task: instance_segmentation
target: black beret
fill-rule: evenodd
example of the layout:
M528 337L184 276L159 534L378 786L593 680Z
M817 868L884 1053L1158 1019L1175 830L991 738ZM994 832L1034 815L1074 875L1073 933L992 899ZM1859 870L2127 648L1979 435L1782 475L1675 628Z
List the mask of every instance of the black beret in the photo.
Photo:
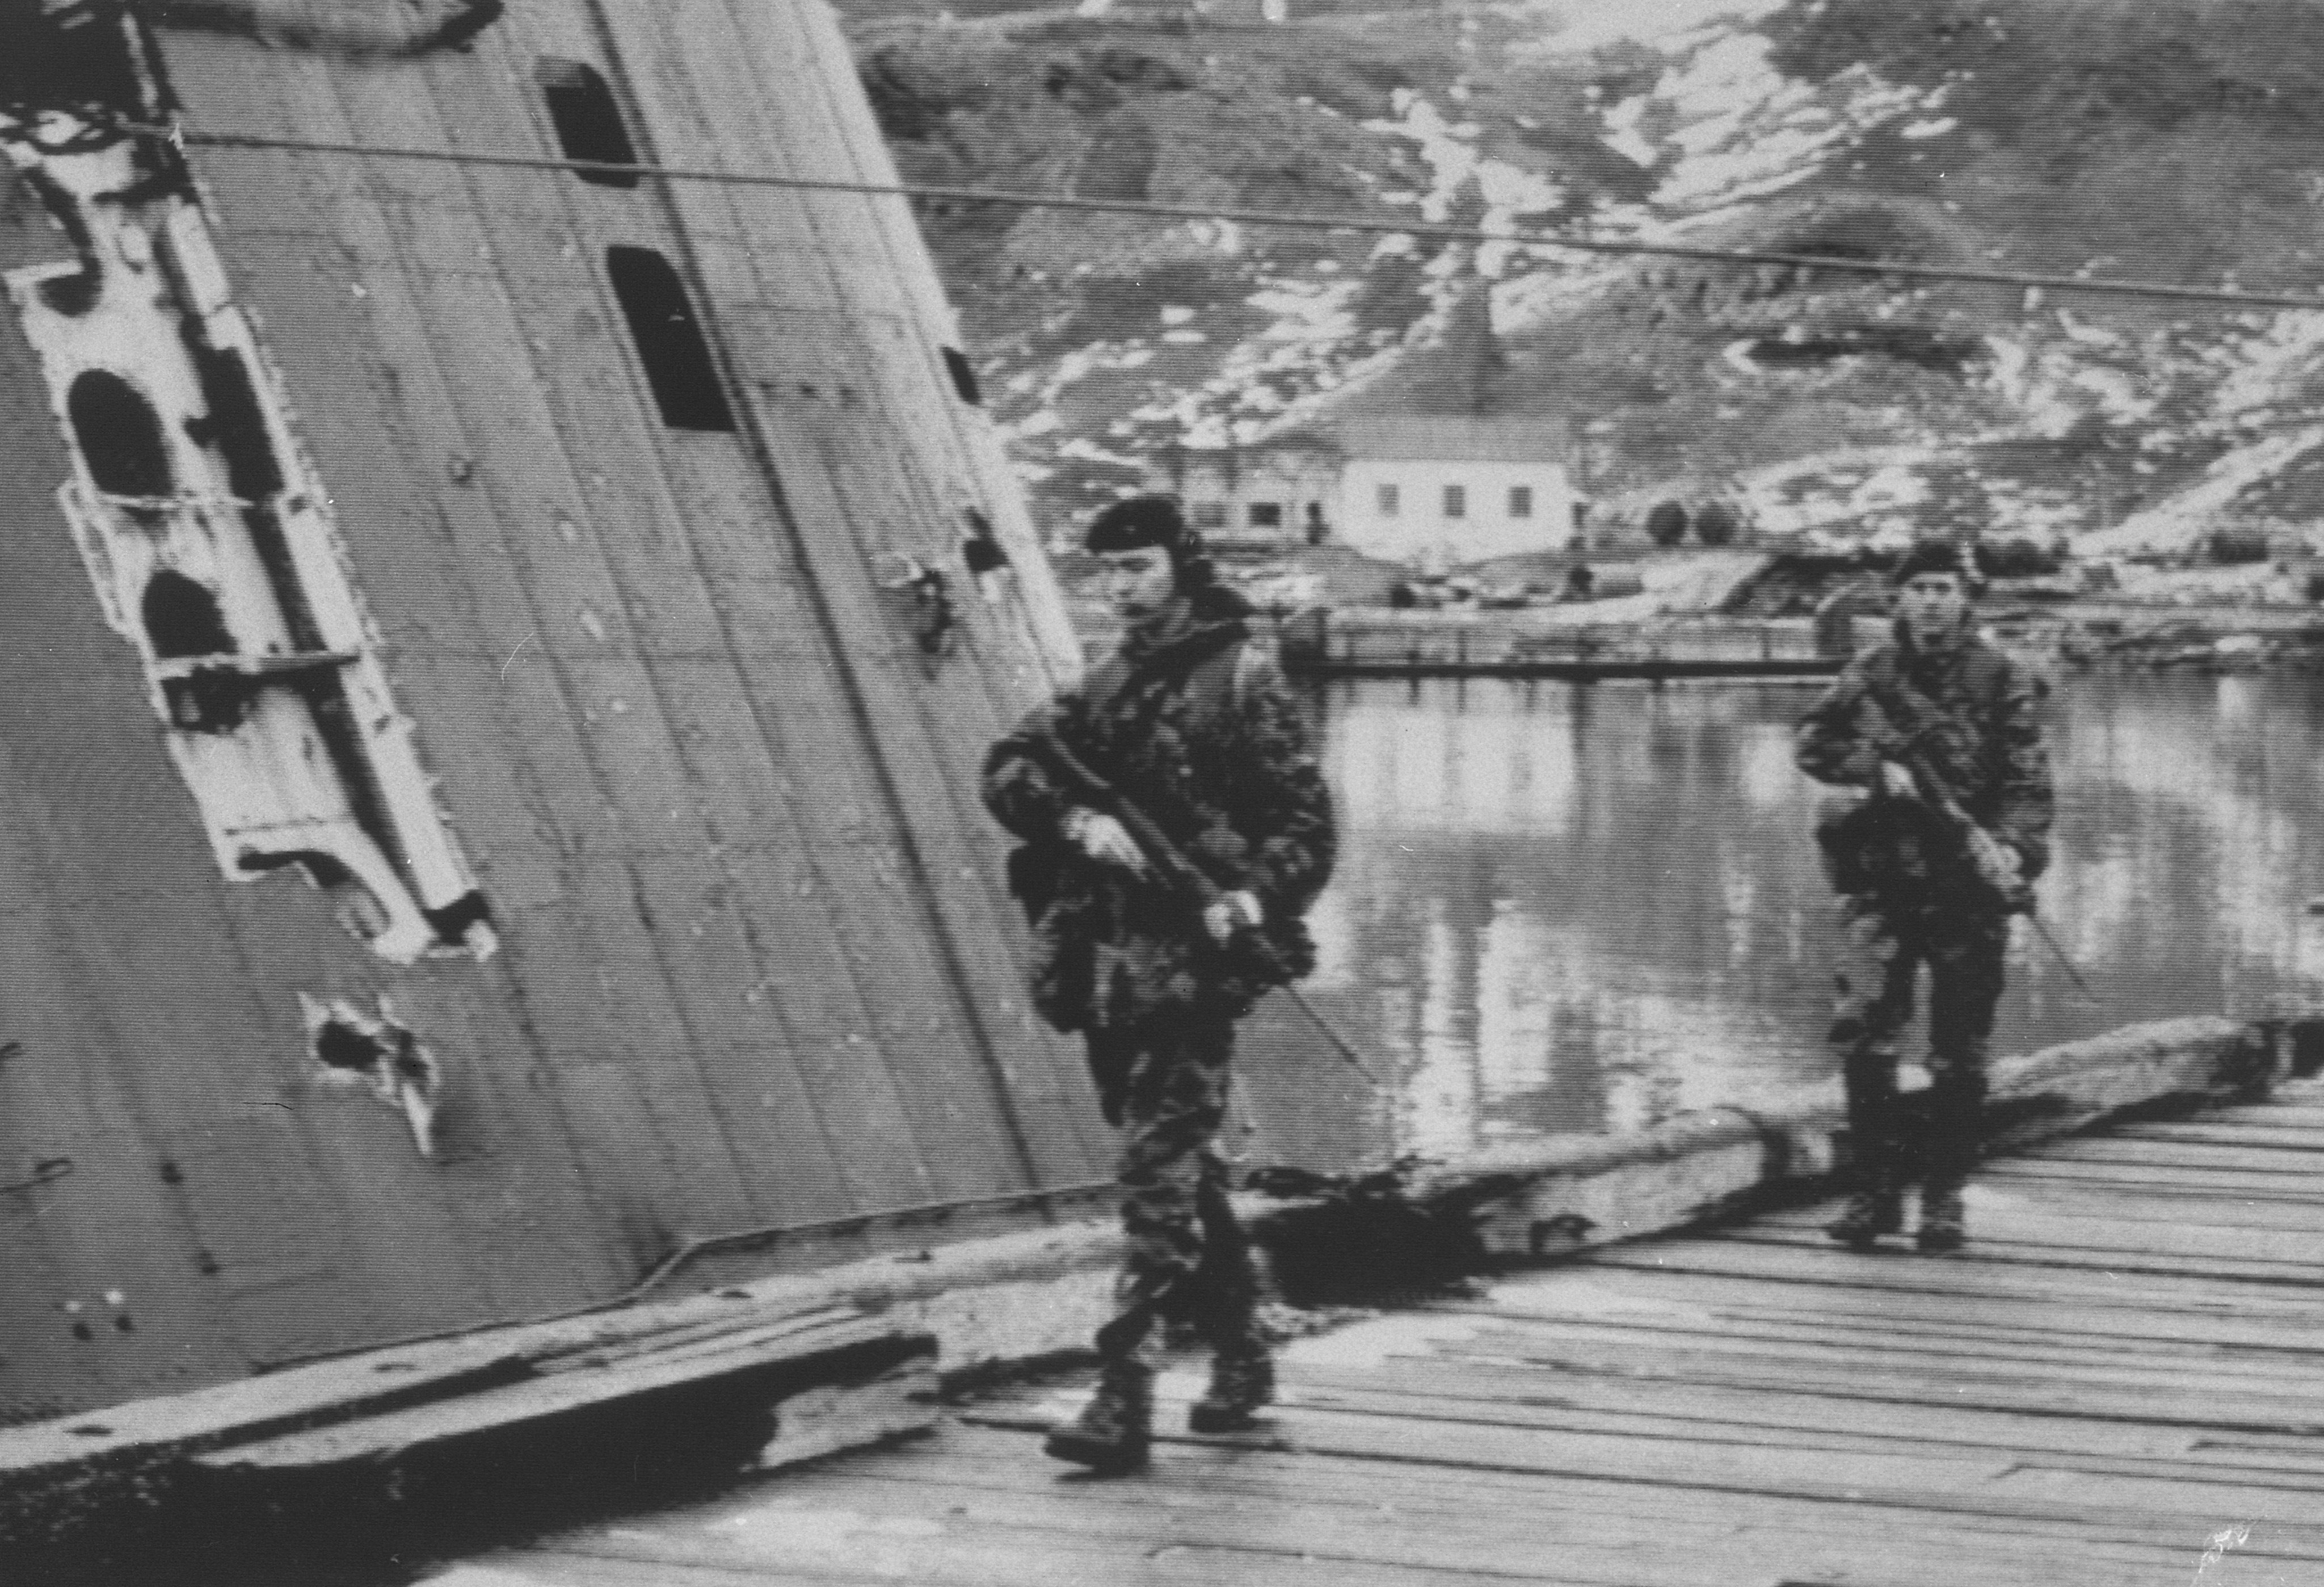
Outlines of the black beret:
M1157 547L1167 550L1179 589L1191 593L1216 584L1216 570L1201 533L1186 522L1174 497L1144 494L1110 503L1094 516L1084 539L1086 550L1101 553Z
M1141 495L1111 503L1094 516L1086 532L1084 545L1092 552L1121 551L1149 547L1163 547L1177 553L1191 533L1175 500L1162 495Z
M1976 589L1982 582L1973 554L1968 547L1951 540L1928 539L1916 541L1904 554L1891 575L1893 583L1900 586L1923 574L1952 574L1961 578L1966 588Z

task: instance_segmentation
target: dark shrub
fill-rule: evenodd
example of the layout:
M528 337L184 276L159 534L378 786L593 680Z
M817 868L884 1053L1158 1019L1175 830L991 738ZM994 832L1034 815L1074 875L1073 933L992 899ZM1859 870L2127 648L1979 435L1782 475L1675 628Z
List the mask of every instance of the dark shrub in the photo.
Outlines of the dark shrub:
M2264 531L2247 528L2224 528L2212 531L2205 543L2210 558L2214 563L2225 565L2247 564L2267 560L2270 555L2268 537Z
M2058 572L2061 564L2056 552L2027 538L2018 537L2004 540L1984 540L1978 543L1976 557L1980 570L1988 577L2015 578L2043 577Z
M1732 543L1739 529L1739 519L1734 509L1723 503L1713 502L1699 508L1693 518L1693 530L1698 541L1705 547L1720 547Z
M1655 505L1647 515L1645 525L1647 535L1658 546L1674 547L1683 540L1688 526L1688 515L1682 505L1674 501L1665 501Z

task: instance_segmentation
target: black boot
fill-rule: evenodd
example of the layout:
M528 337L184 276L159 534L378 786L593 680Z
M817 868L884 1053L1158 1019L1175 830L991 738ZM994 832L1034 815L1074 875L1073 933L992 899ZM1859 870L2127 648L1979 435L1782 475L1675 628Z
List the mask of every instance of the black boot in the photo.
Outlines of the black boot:
M1958 1250L1967 1243L1962 1187L1977 1160L1980 1140L1980 1119L1987 1088L1980 1049L1946 1059L1932 1052L1930 1062L1933 1075L1930 1091L1931 1145L1928 1171L1923 1186L1916 1245L1923 1252L1941 1253Z
M1043 1446L1047 1454L1109 1474L1137 1471L1148 1464L1151 1439L1153 1370L1137 1360L1110 1361L1102 1367L1095 1393L1073 1422L1051 1431Z
M1876 1245L1880 1236L1899 1233L1903 1226L1902 1196L1894 1187L1883 1187L1860 1193L1852 1197L1840 1216L1826 1225L1825 1231L1831 1238L1857 1250L1868 1250Z
M1858 1183L1865 1186L1825 1229L1830 1237L1856 1250L1870 1250L1881 1236L1901 1232L1903 1223L1901 1195L1897 1187L1896 1097L1894 1052L1877 1048L1860 1048L1847 1054L1844 1069L1851 1158Z
M1247 1430L1257 1425L1256 1411L1275 1400L1274 1361L1262 1343L1231 1351L1222 1350L1214 1356L1208 1390L1189 1410L1188 1426L1194 1433L1211 1435Z
M1918 1250L1926 1253L1939 1254L1959 1250L1966 1244L1965 1211L1960 1183L1932 1181L1923 1186L1921 1198L1921 1214L1914 1240Z

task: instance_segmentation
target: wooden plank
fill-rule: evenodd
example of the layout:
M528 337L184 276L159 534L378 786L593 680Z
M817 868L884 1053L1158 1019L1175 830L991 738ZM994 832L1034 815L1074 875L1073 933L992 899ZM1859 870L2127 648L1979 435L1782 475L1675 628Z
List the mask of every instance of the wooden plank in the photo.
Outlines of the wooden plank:
M2220 1141L2154 1140L2096 1137L2052 1143L2031 1161L2118 1164L2135 1167L2179 1167L2193 1172L2226 1170L2233 1173L2301 1176L2313 1180L2319 1176L2319 1167L2310 1155L2268 1146L2248 1146Z
M1018 1533L977 1545L963 1542L945 1546L879 1540L833 1551L810 1566L783 1563L778 1581L815 1583L908 1581L934 1587L1024 1587L1028 1556L1039 1557L1065 1581L1204 1583L1204 1587L1237 1587L1277 1580L1286 1570L1328 1571L1331 1581L1354 1587L1409 1587L1417 1579L1451 1587L1508 1582L1508 1572L1429 1571L1418 1578L1411 1567L1347 1559L1326 1552L1235 1551L1177 1546L1155 1553L1131 1538L1100 1546L1075 1546L1064 1540ZM656 1545L606 1535L527 1562L527 1574L561 1587L591 1587L596 1583L691 1587L767 1579L763 1567L687 1541ZM1517 1578L1563 1587L1664 1587L1664 1582L1631 1574L1615 1577L1572 1573L1549 1565Z
M1267 1440L1269 1448L1324 1457L1421 1463L1443 1462L1559 1479L1586 1477L1683 1487L1738 1502L1782 1498L2030 1522L2061 1520L2117 1536L2163 1536L2158 1515L2214 1516L2221 1499L2220 1485L2178 1479L2044 1472L2035 1492L2022 1462L1916 1453L1898 1456L1762 1447L1747 1462L1681 1442L1472 1425L1454 1426L1320 1407L1303 1407L1298 1418L1278 1417ZM2324 1549L2324 1525L2312 1524L2312 1494L2245 1487L2237 1488L2238 1501L2250 1515L2314 1548Z
M2246 1149L2267 1149L2296 1153L2324 1153L2324 1128L2270 1128L2255 1125L2222 1125L2207 1123L2131 1124L2111 1127L2107 1139L2134 1141L2160 1141L2235 1147Z
M2081 1183L2118 1188L2136 1194L2161 1190L2209 1196L2240 1196L2306 1204L2324 1204L2324 1186L2301 1173L2271 1173L2156 1165L2134 1166L2042 1158L2024 1161L1988 1164L1982 1172L1991 1182L2009 1184Z
M2279 1474L2303 1481L2323 1462L2299 1445L2297 1435L2214 1435L2197 1429L2031 1414L1948 1404L1869 1407L1860 1399L1826 1395L1809 1383L1786 1390L1693 1388L1683 1398L1651 1381L1545 1371L1517 1363L1446 1359L1383 1362L1365 1369L1305 1367L1290 1376L1284 1404L1383 1408L1405 1401L1408 1414L1450 1420L1489 1419L1520 1426L1576 1419L1586 1427L1682 1439L1706 1444L1775 1442L1831 1449L1921 1445L1984 1451L2012 1459L2032 1454L2163 1471L2223 1472L2236 1481L2265 1481Z
M1171 1438L1163 1456L1167 1508L1186 1514L1157 1521L1155 1484L1062 1485L1032 1461L1030 1442L968 1427L918 1453L909 1467L863 1462L848 1486L860 1497L868 1487L904 1515L969 1515L1070 1532L1218 1538L1214 1522L1272 1526L1286 1538L1330 1538L1341 1552L1414 1564L1412 1538L1448 1535L1502 1570L1553 1559L1563 1568L1672 1568L1717 1556L1726 1581L1745 1566L1767 1570L1850 1555L1861 1564L1909 1534L1997 1564L2070 1549L2132 1567L2158 1565L2169 1551L2153 1543L2106 1539L2071 1526L2014 1524L1858 1506L1831 1507L1789 1499L1744 1510L1686 1486L1515 1476L1460 1467L1434 1473L1421 1462L1323 1459L1242 1444L1204 1446ZM1628 1535L1616 1535L1605 1523L1609 1515L1632 1523ZM809 1491L795 1500L804 1509L822 1497Z
M1730 1518L1719 1528L1660 1526L1618 1541L1609 1539L1600 1510L1581 1524L1557 1525L1551 1518L1574 1501L1562 1482L1509 1497L1510 1513L1498 1516L1476 1507L1438 1517L1411 1511L1378 1489L1373 1505L1323 1510L1310 1501L1294 1520L1264 1494L1241 1499L1213 1489L1202 1507L1157 1517L1124 1488L1092 1484L1086 1491L1019 1492L970 1480L946 1495L958 1500L940 1513L945 1539L928 1564L940 1572L990 1536L997 1545L1016 1538L1027 1559L1045 1562L1060 1550L1143 1545L1150 1557L1194 1556L1212 1560L1222 1581L1269 1581L1289 1569L1332 1575L1351 1565L1401 1572L1407 1582L1474 1571L1509 1579L1637 1582L1699 1582L1705 1555L1718 1558L1723 1581L1774 1582L1809 1567L1819 1580L1840 1561L1865 1569L1895 1548L1898 1530L1918 1536L1923 1528L1876 1512L1881 1536L1830 1533L1804 1539L1799 1531L1746 1526ZM2063 1566L2077 1553L2129 1569L2158 1565L2157 1551L2117 1549L2024 1536L1983 1538L1938 1532L1958 1567L1981 1572ZM803 1551L787 1542L759 1542L752 1527L732 1556L737 1570L782 1570ZM926 1567L917 1558L890 1556L887 1566L901 1573ZM939 1519L912 1505L898 1519ZM1623 1515L1624 1494L1614 1497L1612 1513ZM1180 1481L1174 1459L1168 1480Z
M2282 1098L2255 1104L2236 1105L2205 1111L2204 1118L2224 1127L2250 1123L2276 1128L2324 1128L2324 1103L2296 1100L2288 1094Z
M2306 1282L2306 1271L2296 1262L2144 1250L2134 1241L2080 1224L2073 1229L2092 1243L2074 1244L2035 1238L2013 1238L2007 1233L1979 1228L1965 1250L1948 1254L1947 1259L1961 1263L1998 1263L2036 1267L2058 1270L2083 1269L2181 1278L2242 1280L2259 1283ZM1807 1250L1839 1251L1820 1231L1771 1229L1737 1237L1739 1243L1762 1243Z
M2212 1312L2192 1314L2144 1308L2077 1309L2062 1317L2055 1299L2045 1296L1863 1287L1845 1283L1809 1284L1730 1275L1705 1283L1688 1275L1636 1269L1615 1270L1593 1264L1564 1275L1572 1283L1501 1287L1492 1293L1491 1305L1499 1315L1619 1316L1631 1304L1704 1315L1755 1315L1908 1324L1923 1322L2020 1327L2135 1348L2153 1343L2194 1343L2306 1353L2324 1349L2312 1326L2303 1323L2267 1323Z
M1875 1354L1895 1349L1939 1355L1998 1353L2014 1361L2052 1360L2067 1364L2085 1362L2122 1363L2143 1372L2211 1371L2280 1382L2285 1374L2314 1364L2317 1348L2284 1342L2266 1347L2228 1345L2211 1339L2163 1341L2082 1329L2070 1318L2063 1326L2007 1325L1938 1318L1904 1318L1841 1311L1776 1310L1712 1305L1692 1319L1614 1318L1578 1314L1503 1312L1489 1314L1503 1318L1518 1317L1550 1327L1597 1324L1665 1336L1678 1334L1764 1338L1794 1333L1829 1341L1834 1348L1860 1347Z
M1043 1579L1269 1583L1294 1571L1341 1582L1517 1581L1655 1587L1700 1582L1701 1562L1643 1542L1622 1547L1539 1536L1533 1546L1502 1534L1471 1541L1462 1527L1417 1529L1378 1515L1342 1530L1303 1530L1263 1513L1115 1518L1103 1494L1069 1516L1032 1505L976 1504L971 1492L925 1536L903 1541L898 1536L918 1517L898 1517L895 1534L867 1527L847 1546L837 1546L811 1513L786 1529L782 1511L769 1511L766 1526L684 1536L599 1538L558 1550L559 1565L578 1552L659 1572L675 1565L723 1569L727 1580L816 1579L834 1570L862 1572L858 1580L1023 1583L1028 1562L1037 1562ZM1760 1574L1720 1579L1772 1583L1794 1579L1785 1564L1808 1552L1795 1537L1730 1531L1720 1555ZM2045 1550L2021 1545L2012 1550L1989 1545L1981 1563L1998 1569L2006 1557L2041 1568ZM1871 1560L1877 1546L1869 1538L1831 1551Z
M2221 1396L2222 1416L2238 1395L2272 1394L2272 1403L2287 1411L2305 1410L2307 1421L2324 1417L2324 1403L2285 1387L2280 1362L2191 1354L2180 1357L2164 1372L2155 1357L2128 1361L2125 1352L2051 1345L1997 1352L1973 1340L1899 1339L1885 1342L1868 1329L1835 1338L1808 1325L1708 1319L1700 1324L1654 1324L1635 1318L1618 1324L1591 1324L1566 1319L1500 1318L1472 1339L1442 1348L1469 1357L1509 1350L1523 1359L1558 1362L1594 1359L1597 1352L1627 1352L1668 1347L1675 1360L1795 1363L1812 1373L1828 1357L1836 1370L1889 1371L1920 1381L1940 1372L1960 1379L2011 1383L2031 1376L2048 1388L2116 1396L2149 1384L2160 1395L2202 1389Z
M2200 1208L2182 1207L2178 1218L2137 1220L2107 1216L2106 1201L2090 1198L2064 1201L2044 1196L2040 1202L2009 1205L1989 1201L1970 1206L1971 1249L1987 1245L2055 1245L2064 1250L2131 1250L2153 1261L2185 1263L2194 1271L2221 1261L2251 1264L2262 1270L2274 1263L2312 1263L2319 1253L2319 1232L2298 1228L2292 1220L2274 1226L2246 1227L2232 1209L2213 1202ZM1766 1241L1812 1249L1840 1250L1823 1232L1824 1216L1787 1216L1763 1221L1757 1231Z
M2282 1391L2287 1363L2282 1359L2235 1358L2189 1347L2174 1356L2153 1352L2135 1354L2116 1346L2047 1340L2024 1333L1979 1337L1963 1329L1949 1333L1885 1332L1873 1325L1847 1329L1794 1322L1718 1315L1692 1324L1632 1318L1615 1324L1592 1324L1575 1319L1496 1316L1494 1329L1457 1348L1464 1354L1489 1351L1499 1338L1520 1340L1527 1350L1545 1347L1562 1352L1596 1342L1635 1342L1646 1348L1666 1343L1676 1351L1812 1361L1829 1355L1844 1358L1850 1368L1895 1366L1947 1370L1967 1379L2034 1373L2052 1385L2087 1385L2101 1391L2128 1389L2160 1380L2173 1387L2200 1385L2215 1393ZM2280 1403L2324 1417L2324 1397L2311 1401L2286 1393Z
M320 1363L170 1394L0 1432L0 1495L157 1456L211 1447L232 1439L258 1437L322 1416L352 1414L419 1398L440 1397L513 1381L529 1370L503 1339L440 1343L423 1352L389 1352Z
M196 1464L220 1473L254 1478L291 1470L310 1472L413 1460L484 1436L581 1425L590 1414L681 1392L688 1402L724 1412L755 1404L777 1404L792 1394L822 1389L799 1442L784 1458L812 1459L842 1446L830 1440L862 1434L865 1443L933 1424L934 1339L902 1335L877 1318L857 1317L726 1337L700 1348L635 1355L355 1421L226 1448L197 1458ZM861 1390L867 1403L859 1413L835 1397Z
M1932 1262L1901 1252L1861 1257L1826 1243L1821 1250L1800 1242L1738 1238L1729 1241L1615 1249L1593 1259L1618 1267L1756 1276L1947 1293L2005 1292L2066 1300L2080 1306L2174 1308L2197 1314L2226 1312L2292 1319L2314 1318L2316 1299L2292 1287L2141 1271L2083 1262L2046 1268L2038 1262L1986 1263L1953 1257Z
M1829 1350L1688 1351L1670 1344L1566 1340L1554 1345L1511 1346L1501 1354L1556 1370L1652 1377L1666 1381L1792 1391L1812 1383L1825 1392L1876 1402L1947 1404L2138 1421L2184 1426L2324 1431L2324 1416L2310 1400L2292 1406L2261 1389L2223 1394L2206 1383L2184 1383L2163 1389L2149 1382L2104 1383L2030 1370L2024 1372L1972 1371L1951 1361L1919 1372L1899 1365L1875 1366L1839 1358Z
M1644 1538L1676 1534L1696 1547L1745 1531L1845 1536L1875 1543L1900 1529L1987 1545L2047 1537L2146 1557L2157 1545L2136 1538L2112 1539L2070 1517L2032 1521L1851 1504L1836 1506L1780 1494L1744 1509L1683 1484L1635 1482L1600 1474L1560 1478L1418 1459L1359 1460L1274 1446L1264 1438L1201 1440L1166 1432L1163 1456L1167 1489L1157 1497L1154 1484L1089 1485L1095 1499L1118 1497L1126 1507L1151 1509L1157 1502L1186 1509L1222 1502L1273 1506L1290 1526L1333 1529L1352 1513L1391 1517L1406 1527L1448 1527L1482 1536L1514 1533L1550 1550L1599 1542L1633 1553ZM909 1462L860 1461L822 1474L816 1488L836 1490L874 1483L928 1490L930 1499L962 1490L1055 1495L1069 1505L1084 1499L1084 1484L1060 1484L1023 1433L968 1424L946 1429L941 1439L916 1449ZM1637 1536L1617 1538L1605 1526L1609 1515L1637 1522ZM1706 1444L1699 1446L1708 1475L1730 1459ZM811 1490L798 1496L810 1505L822 1496Z
M2060 1215L2098 1217L2127 1228L2206 1223L2227 1217L2238 1228L2310 1230L2315 1223L2312 1210L2295 1203L2260 1202L2248 1197L2200 1195L2174 1192L2168 1197L2146 1198L2126 1195L2120 1186L2052 1181L2038 1186L2041 1206ZM1982 1197L1988 1206L2003 1206L2010 1200L2024 1200L2036 1194L2034 1186L2016 1187L1987 1178L1971 1180L1971 1236L1981 1224L1977 1202ZM1770 1227L1788 1225L1820 1227L1838 1211L1836 1203L1819 1215L1794 1214L1770 1220Z
M2232 1284L2255 1296L2283 1287L2283 1264L2267 1261L2143 1252L2133 1243L2085 1245L2014 1240L1972 1223L1970 1243L1943 1259L1949 1264L1967 1268L1993 1264L2043 1269L2056 1282L2092 1288L2133 1275L2156 1285L2156 1294L2168 1297L2204 1282ZM1737 1230L1722 1242L1739 1253L1766 1251L1769 1262L1795 1268L1821 1258L1860 1263L1895 1262L1905 1259L1925 1263L1907 1242L1895 1242L1868 1252L1853 1252L1833 1242L1819 1230L1770 1225ZM2093 1232L2089 1238L2100 1241L2108 1237Z

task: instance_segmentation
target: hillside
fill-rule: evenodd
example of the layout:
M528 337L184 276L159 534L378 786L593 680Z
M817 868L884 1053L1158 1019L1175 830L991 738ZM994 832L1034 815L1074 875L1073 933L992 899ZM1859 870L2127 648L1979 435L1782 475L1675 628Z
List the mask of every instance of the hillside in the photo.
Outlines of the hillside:
M1156 14L857 17L859 64L908 179L1345 215L1583 227L1593 235L2323 291L2315 236L2324 172L2324 40L2297 0L2018 0L1896 7L1872 0L1640 0L1320 13L1277 28ZM1977 286L1917 287L1834 273L1615 259L1565 251L983 207L923 213L996 401L1051 518L1113 492L1152 445L1247 435L1350 405L1569 416L1585 437L1585 484L1620 515L1661 494L1740 499L1763 528L1880 535L1968 525L2165 548L2224 523L2304 528L2324 500L2324 421L2312 421L2324 312L2240 310Z

